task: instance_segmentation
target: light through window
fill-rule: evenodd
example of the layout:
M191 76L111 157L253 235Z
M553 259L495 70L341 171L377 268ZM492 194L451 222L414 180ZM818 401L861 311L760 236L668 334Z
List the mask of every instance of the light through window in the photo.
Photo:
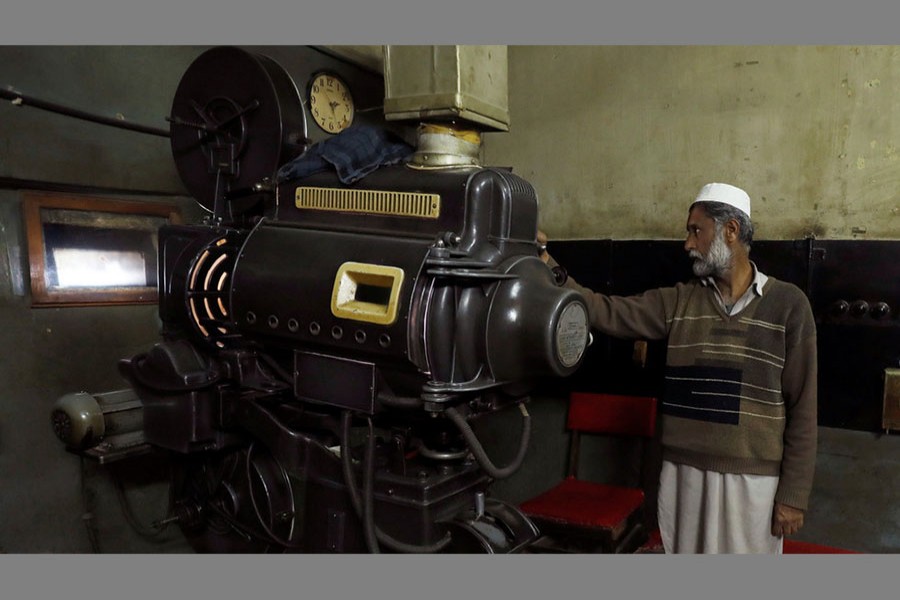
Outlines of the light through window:
M117 287L144 287L149 285L146 274L146 262L143 255L137 252L129 251L99 250L68 248L58 248L53 250L53 260L56 265L56 279L54 287L64 288Z
M135 202L45 194L28 194L23 205L29 242L29 260L31 267L32 300L34 306L53 306L67 304L109 304L154 303L158 297L158 231L163 225L180 221L175 206L148 202Z

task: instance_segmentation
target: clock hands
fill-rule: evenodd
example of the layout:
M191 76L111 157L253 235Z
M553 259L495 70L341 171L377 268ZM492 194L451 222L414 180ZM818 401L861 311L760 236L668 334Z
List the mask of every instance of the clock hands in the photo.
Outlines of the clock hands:
M335 109L340 103L334 100L332 96L327 89L323 89L323 93L326 97L328 101L328 105L331 111L332 115L335 115Z
M335 108L341 105L341 102L334 100L332 95L327 90L323 90L323 94L327 99L327 103L330 109L334 126L343 127L347 121L346 116L339 120ZM332 127L332 124L328 124L327 127L328 131L333 133L335 131Z
M316 123L320 128L329 133L338 133L349 127L353 118L353 100L344 81L332 73L319 73L313 77L308 88L310 110Z

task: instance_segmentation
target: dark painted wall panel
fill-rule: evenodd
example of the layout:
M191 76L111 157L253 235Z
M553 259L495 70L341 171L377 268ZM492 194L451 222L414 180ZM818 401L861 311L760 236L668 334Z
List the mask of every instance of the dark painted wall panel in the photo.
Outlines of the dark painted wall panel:
M874 432L881 430L884 368L900 367L900 241L833 241L795 240L791 241L757 241L750 255L764 273L795 284L809 296L817 322L819 362L819 425ZM585 241L551 241L549 251L580 283L609 294L627 295L685 280L692 276L689 259L678 241ZM650 343L646 367L637 367L632 359L634 345L631 341L614 340L595 332L595 343L587 353L584 366L566 381L567 388L628 393L658 393L661 389L665 350L661 342ZM850 311L836 316L832 308L839 299L851 304L859 300L866 301L870 307L882 301L891 308L886 316L877 319L871 311L858 317Z

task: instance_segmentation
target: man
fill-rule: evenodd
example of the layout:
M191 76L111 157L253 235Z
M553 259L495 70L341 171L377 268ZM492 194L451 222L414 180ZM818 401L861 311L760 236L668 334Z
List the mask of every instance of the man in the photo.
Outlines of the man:
M706 184L689 208L685 249L694 260L695 280L629 297L606 296L580 286L570 278L565 285L582 292L588 303L592 327L617 338L667 339L665 390L661 403L663 460L658 501L658 519L666 553L782 553L783 536L795 533L802 526L812 484L817 444L817 366L815 325L809 301L798 287L763 274L749 258L752 235L750 199L745 191L724 183ZM543 259L553 266L557 263L545 252ZM546 244L546 235L539 231L538 241Z

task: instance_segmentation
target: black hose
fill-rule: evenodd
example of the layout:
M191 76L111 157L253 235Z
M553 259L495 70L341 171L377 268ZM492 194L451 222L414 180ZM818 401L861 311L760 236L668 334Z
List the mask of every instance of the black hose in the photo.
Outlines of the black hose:
M379 393L377 397L380 402L386 406L407 409L417 409L423 407L423 400L418 397L401 397L391 394Z
M367 440L363 471L363 522L366 541L371 553L375 554L380 553L374 523L374 468L375 438L373 425L371 417L367 417Z
M467 421L455 407L450 407L445 410L445 414L457 425L479 465L486 472L495 479L502 479L508 477L518 470L524 459L527 450L530 437L530 416L523 404L518 404L523 416L522 432L518 453L510 464L505 467L499 468L492 463Z
M363 508L361 499L355 483L355 479L352 468L352 459L349 444L352 415L351 411L345 410L342 414L342 432L340 444L343 473L353 507L359 518L363 520ZM386 547L396 552L409 553L436 553L447 547L452 539L448 531L441 540L429 545L414 545L399 541L384 532L374 524L374 517L372 522L377 540Z

